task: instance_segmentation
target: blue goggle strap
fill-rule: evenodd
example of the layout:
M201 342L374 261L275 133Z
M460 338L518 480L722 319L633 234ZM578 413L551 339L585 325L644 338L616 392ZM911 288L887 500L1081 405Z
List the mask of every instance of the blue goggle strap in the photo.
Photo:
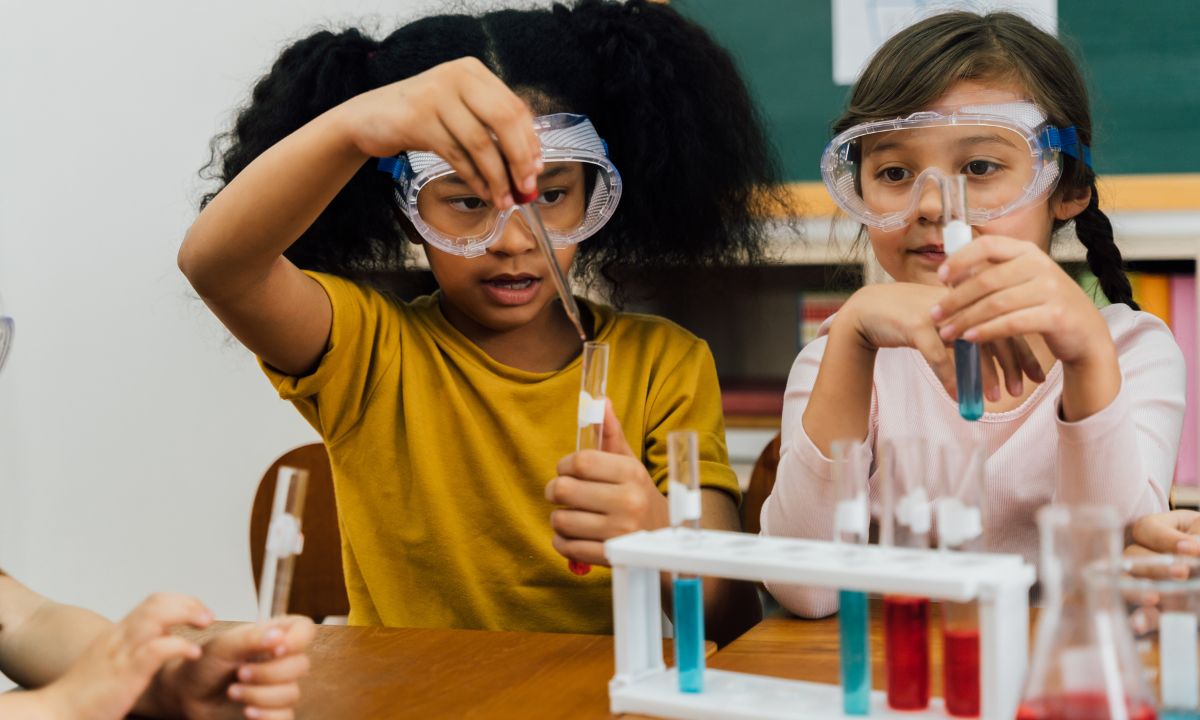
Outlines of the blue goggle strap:
M397 182L409 172L410 167L408 159L406 155L403 154L399 156L378 158L377 165L378 170L390 175L393 180Z
M1072 126L1062 129L1052 126L1047 126L1042 132L1040 138L1044 145L1049 148L1061 152L1085 163L1088 167L1092 169L1092 160L1090 148L1080 142L1076 129Z

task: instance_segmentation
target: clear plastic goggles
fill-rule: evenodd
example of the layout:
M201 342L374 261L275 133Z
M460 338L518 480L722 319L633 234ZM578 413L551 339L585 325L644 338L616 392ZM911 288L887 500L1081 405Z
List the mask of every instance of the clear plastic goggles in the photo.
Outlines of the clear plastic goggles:
M14 332L14 322L12 318L0 314L0 369L3 369L11 345Z
M1056 186L1061 174L1060 152L1079 158L1090 166L1090 151L1078 141L1074 128L1060 129L1046 123L1045 113L1032 102L1013 102L916 113L907 117L859 124L836 136L825 149L821 163L823 181L836 203L849 215L863 224L884 230L896 230L910 223L916 214L932 168L947 176L962 174L968 178L968 223L979 226L1046 197Z
M619 173L609 160L606 146L587 117L573 114L555 114L536 118L533 125L541 143L544 168L538 180L539 195L536 200L551 243L556 248L568 247L593 235L613 216L623 189ZM426 242L445 252L468 257L479 256L498 240L516 207L501 211L474 193L443 158L432 152L410 151L393 158L380 158L378 168L392 176L395 183L395 196L401 210Z

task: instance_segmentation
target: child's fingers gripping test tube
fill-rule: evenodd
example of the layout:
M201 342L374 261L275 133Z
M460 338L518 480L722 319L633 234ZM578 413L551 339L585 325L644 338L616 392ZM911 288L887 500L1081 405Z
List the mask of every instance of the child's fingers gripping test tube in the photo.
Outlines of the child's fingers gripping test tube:
M960 416L967 420L974 421L982 417L984 407L983 403L982 382L979 345L959 339L954 343L956 379ZM948 257L964 247L972 240L972 230L967 218L967 176L961 174L950 177L942 183L943 214L942 233L944 251Z
M259 622L264 623L286 614L291 588L294 564L303 547L302 518L309 474L306 470L284 466L279 469L274 492L271 517L268 528L259 587Z
M843 692L843 712L847 715L868 715L870 710L871 678L868 601L866 592L844 589L839 592L839 640L841 683ZM870 513L868 503L868 465L865 446L860 441L840 440L832 443L833 477L838 499L835 511L834 542L856 545L866 544L869 536Z
M578 427L576 451L587 449L601 449L601 442L606 402L606 384L609 359L609 347L607 343L599 342L586 342L583 349L581 387L579 396L578 415ZM569 559L568 567L575 575L585 575L590 571L591 565Z
M683 573L673 573L673 600L675 639L675 656L680 692L702 693L704 684L704 604L702 580L700 576ZM693 534L698 542L702 506L698 462L698 437L695 431L673 431L668 434L668 454L669 472L668 497L671 526L678 532Z

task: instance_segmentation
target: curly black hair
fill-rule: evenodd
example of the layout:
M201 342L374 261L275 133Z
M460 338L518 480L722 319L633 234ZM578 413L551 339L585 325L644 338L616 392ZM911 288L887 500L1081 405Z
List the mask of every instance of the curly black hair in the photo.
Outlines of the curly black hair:
M780 185L778 165L756 109L731 57L700 27L668 6L641 1L579 0L574 5L532 10L499 10L480 15L454 14L429 17L404 25L379 42L357 29L317 32L290 45L254 87L250 102L239 112L232 130L214 138L208 172L220 185L203 199L202 207L257 156L323 112L362 92L416 75L439 64L465 56L477 57L511 87L540 98L537 114L566 111L588 115L607 144L626 187L615 215L600 233L580 245L575 271L586 278L606 277L618 297L625 281L644 281L662 267L723 265L761 260L764 254L767 216L788 214L789 202ZM299 267L349 276L404 268L408 244L396 213L390 179L367 162L285 254Z

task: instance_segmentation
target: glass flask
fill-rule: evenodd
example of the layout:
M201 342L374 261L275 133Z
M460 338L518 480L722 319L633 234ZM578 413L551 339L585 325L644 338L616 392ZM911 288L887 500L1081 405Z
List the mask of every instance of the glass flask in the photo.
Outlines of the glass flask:
M1080 506L1050 505L1037 512L1041 549L1039 571L1044 605L1039 615L1030 670L1016 720L1155 720L1156 714L1134 647L1133 638L1117 582L1117 571L1121 558L1122 529L1114 507L1106 506Z

